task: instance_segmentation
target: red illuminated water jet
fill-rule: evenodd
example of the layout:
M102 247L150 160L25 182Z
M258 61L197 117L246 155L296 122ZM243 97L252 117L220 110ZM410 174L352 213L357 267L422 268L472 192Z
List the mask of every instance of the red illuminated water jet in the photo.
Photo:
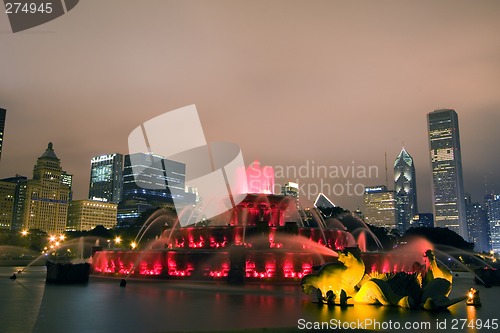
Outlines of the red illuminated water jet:
M332 225L328 226L316 209L302 209L296 197L272 194L274 183L273 168L262 166L256 161L246 169L249 193L244 200L224 213L203 222L203 226L197 225L186 227L179 227L179 223L167 223L159 238L142 250L121 251L117 250L100 251L94 254L92 265L94 274L118 277L154 277L165 279L225 280L238 282L249 281L276 281L299 280L305 275L311 273L314 267L336 260L337 251L358 247L353 235L344 228L338 228ZM398 264L396 266L383 268L389 270L397 269L407 266ZM379 262L373 258L374 264L384 266L386 262Z
M260 162L256 160L246 169L246 175L248 186L248 193L253 193L272 194L274 189L274 171L273 167L269 166L265 166L261 167Z

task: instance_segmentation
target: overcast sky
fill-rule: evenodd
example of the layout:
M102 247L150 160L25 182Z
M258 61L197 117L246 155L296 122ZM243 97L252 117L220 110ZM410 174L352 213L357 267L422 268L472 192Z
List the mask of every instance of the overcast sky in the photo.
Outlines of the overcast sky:
M0 106L8 110L0 172L0 178L20 174L31 177L34 164L51 140L64 169L74 175L74 199L87 197L91 156L115 152L127 153L127 137L133 129L148 119L186 105L196 103L208 141L227 141L239 144L247 164L255 159L274 167L311 165L333 167L379 168L378 176L323 179L323 183L345 185L348 180L353 184L374 185L385 183L384 152L388 155L390 188L392 188L392 165L403 144L415 160L420 211L431 212L431 178L427 136L426 113L439 108L454 108L459 116L465 186L476 201L482 201L485 191L485 178L500 193L499 164L500 116L500 1L249 1L83 0L69 13L42 26L12 34L6 14L0 13ZM351 210L362 204L362 196L332 195L335 203ZM302 184L321 184L321 180L308 176L298 181ZM289 179L276 179L280 184Z

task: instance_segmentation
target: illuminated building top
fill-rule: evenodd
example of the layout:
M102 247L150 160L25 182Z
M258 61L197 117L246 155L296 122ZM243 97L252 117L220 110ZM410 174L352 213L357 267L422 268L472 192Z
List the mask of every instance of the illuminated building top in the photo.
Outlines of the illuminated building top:
M430 156L433 178L433 206L435 222L436 226L449 228L457 233L467 240L468 236L465 206L465 196L463 184L461 153L459 132L458 117L457 113L453 110L449 109L437 110L428 114L428 129L430 152Z

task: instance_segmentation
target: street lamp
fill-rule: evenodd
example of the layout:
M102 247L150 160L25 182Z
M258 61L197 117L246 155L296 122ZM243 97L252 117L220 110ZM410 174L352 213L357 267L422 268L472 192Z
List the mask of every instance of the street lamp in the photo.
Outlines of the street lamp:
M28 231L26 230L22 230L21 233L22 236L27 236L28 235Z

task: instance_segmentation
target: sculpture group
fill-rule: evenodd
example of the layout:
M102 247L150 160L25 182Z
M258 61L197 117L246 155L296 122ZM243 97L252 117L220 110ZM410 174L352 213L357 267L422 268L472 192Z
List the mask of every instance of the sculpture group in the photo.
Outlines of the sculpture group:
M373 304L379 304L387 306L398 306L404 308L418 308L433 311L445 309L451 305L466 299L466 297L452 299L448 298L452 288L452 275L450 271L438 264L432 250L427 250L424 255L428 260L428 267L423 269L416 263L414 272L381 273L377 272L365 273L365 266L359 251L351 250L339 251L338 262L325 264L317 272L306 275L301 282L303 293L310 294L316 290L318 302L346 306L354 303Z

